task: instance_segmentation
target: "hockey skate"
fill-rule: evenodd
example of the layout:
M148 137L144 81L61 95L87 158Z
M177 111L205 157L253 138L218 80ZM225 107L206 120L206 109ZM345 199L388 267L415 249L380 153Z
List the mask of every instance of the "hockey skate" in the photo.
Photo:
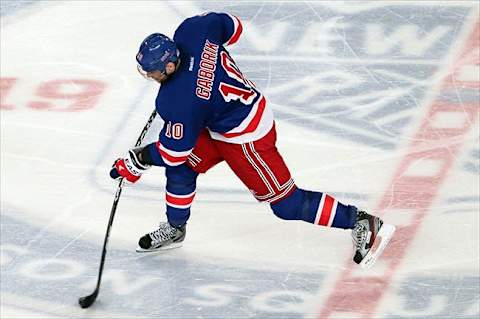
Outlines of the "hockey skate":
M167 250L176 248L181 247L186 234L186 225L182 225L181 227L173 227L170 223L166 222L161 222L159 227L160 228L156 230L147 234L140 238L136 252L150 252L162 250Z
M357 214L357 221L352 232L352 237L355 249L355 253L353 260L363 268L366 269L370 268L381 254L392 237L395 231L395 227L392 225L386 224L378 217L370 215L363 211L359 211Z

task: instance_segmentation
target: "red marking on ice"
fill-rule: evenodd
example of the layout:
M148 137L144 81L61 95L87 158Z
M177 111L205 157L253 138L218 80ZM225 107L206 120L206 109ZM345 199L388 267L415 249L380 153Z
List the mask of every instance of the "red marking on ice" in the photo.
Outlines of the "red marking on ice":
M104 82L94 80L78 79L62 79L43 82L37 88L35 94L35 100L27 102L27 107L37 110L42 110L66 112L72 112L86 110L94 107L103 93L106 87ZM18 107L11 104L7 104L5 100L12 90L15 85L19 86L16 78L0 78L0 109L5 110L12 110Z
M350 313L357 317L369 318L373 316L395 273L396 269L403 259L432 203L446 178L462 145L463 140L477 119L479 111L479 103L473 103L442 101L440 94L433 102L419 129L415 135L407 153L398 167L376 210L380 216L390 209L408 209L414 214L410 224L398 228L389 245L380 258L385 263L385 272L381 274L371 274L367 277L356 276L354 272L357 266L350 259L319 313L319 318L327 318L336 313ZM466 46L461 53L452 69L443 81L439 91L479 88L480 84L478 80L464 80L458 75L465 67L478 66L480 63L478 54L480 37L480 25L477 21L472 32L466 42ZM409 168L418 161L424 159L438 161L440 169L430 176L405 175ZM452 128L443 128L435 123L436 116L442 112L461 112L466 117L460 127Z
M54 80L42 83L38 88L36 94L41 100L32 101L28 103L28 107L39 110L59 111L72 112L81 111L92 108L96 105L106 86L103 82L94 80L78 79L61 79L59 80ZM70 102L66 106L64 102Z
M6 97L10 92L12 88L17 80L16 78L0 78L0 109L5 110L10 110L14 109L14 106L10 104L6 104Z

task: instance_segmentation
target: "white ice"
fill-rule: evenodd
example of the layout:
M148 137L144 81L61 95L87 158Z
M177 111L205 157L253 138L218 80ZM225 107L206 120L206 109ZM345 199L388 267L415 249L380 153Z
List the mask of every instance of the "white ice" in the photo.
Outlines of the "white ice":
M480 195L479 68L479 9L476 1L421 2L379 1L234 2L126 1L1 1L1 212L1 287L0 314L1 318L325 318L365 317L384 318L477 318L480 314L479 199ZM136 71L135 54L142 39L154 31L171 35L184 18L207 11L228 11L244 20L244 31L240 43L230 50L242 70L267 96L277 119L278 145L299 187L330 193L344 203L378 213L400 230L378 264L371 271L360 271L352 262L350 232L316 227L306 223L281 221L271 213L268 205L258 203L224 163L200 177L184 247L161 254L139 255L134 251L139 237L155 228L165 217L163 168L152 168L138 184L124 188L112 229L101 290L97 302L87 311L77 306L77 299L94 289L105 230L117 183L107 177L111 162L132 146L154 106L157 85L142 78ZM153 142L161 124L156 122L146 139ZM437 130L423 136L425 126ZM446 109L437 113L440 104Z

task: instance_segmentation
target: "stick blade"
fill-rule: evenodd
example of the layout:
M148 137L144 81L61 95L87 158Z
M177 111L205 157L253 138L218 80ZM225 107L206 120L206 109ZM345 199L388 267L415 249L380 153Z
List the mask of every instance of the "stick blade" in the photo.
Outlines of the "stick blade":
M92 294L79 298L79 301L78 301L81 308L87 308L91 306L95 301L98 295L98 290L95 290Z

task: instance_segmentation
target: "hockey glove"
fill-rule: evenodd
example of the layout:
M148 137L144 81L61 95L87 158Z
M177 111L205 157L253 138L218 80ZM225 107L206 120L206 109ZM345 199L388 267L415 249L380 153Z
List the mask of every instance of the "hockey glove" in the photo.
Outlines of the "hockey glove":
M142 173L150 167L150 165L144 164L139 161L136 151L138 151L141 149L131 149L125 158L120 158L115 161L110 171L110 177L114 179L118 179L124 177L127 181L131 183L135 183L141 177Z

